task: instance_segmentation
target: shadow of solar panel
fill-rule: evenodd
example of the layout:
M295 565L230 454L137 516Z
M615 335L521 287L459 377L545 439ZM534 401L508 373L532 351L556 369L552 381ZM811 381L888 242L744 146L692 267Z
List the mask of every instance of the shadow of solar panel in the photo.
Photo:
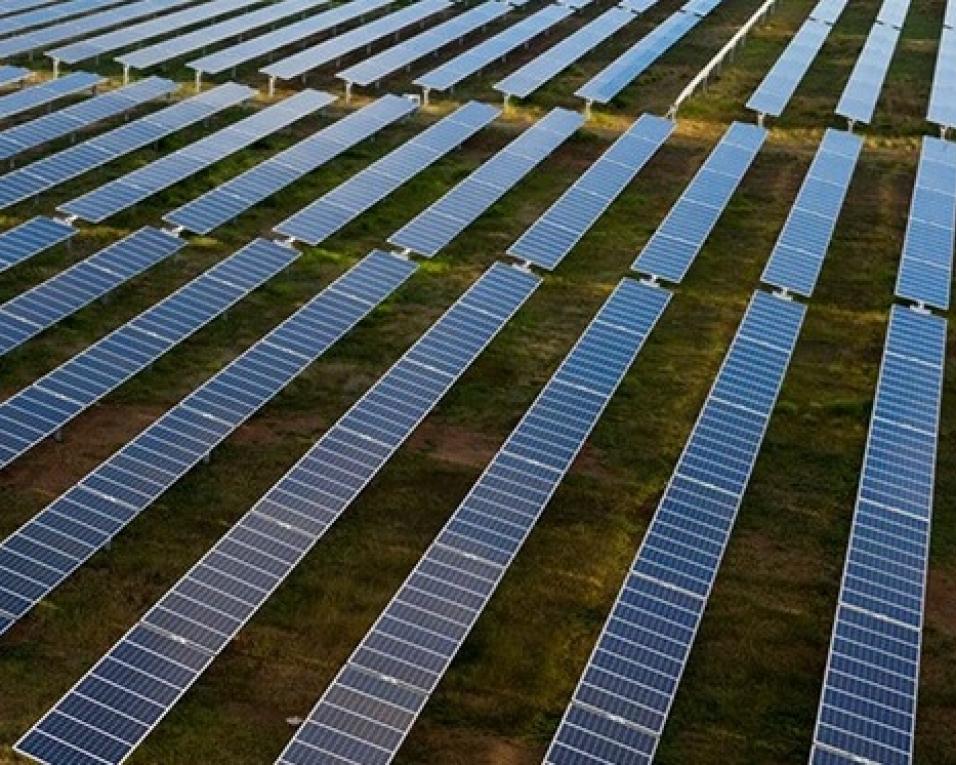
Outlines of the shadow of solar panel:
M44 216L38 216L0 234L0 271L10 268L70 238L76 233L76 229L68 223Z
M875 110L900 34L899 29L877 23L872 28L838 103L835 113L853 122L869 123Z
M651 762L663 729L737 513L802 324L804 306L758 291L753 297L691 435L549 749L545 761L552 764L591 763L605 756L616 762Z
M302 764L343 755L357 762L388 763L394 757L410 728L526 538L666 306L671 293L633 280L623 280L618 286L381 615L277 760L281 763ZM392 715L385 721L371 719L365 710L383 708L395 702L396 687L404 693L403 713ZM353 693L358 684L364 693Z
M811 758L813 762L913 762L913 745L925 587L946 337L946 320L895 305L891 314L841 586Z

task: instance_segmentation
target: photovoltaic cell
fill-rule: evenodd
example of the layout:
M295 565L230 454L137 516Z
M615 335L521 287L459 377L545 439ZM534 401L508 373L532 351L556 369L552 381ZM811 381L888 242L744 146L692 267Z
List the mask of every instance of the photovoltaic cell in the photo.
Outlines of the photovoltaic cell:
M529 273L499 264L493 266L239 522L232 527L203 557L21 741L20 749L36 757L53 743L117 762L117 754L131 752L237 633L361 491L533 291L540 280ZM131 682L118 689L112 684L118 664L161 682L169 680L171 670L177 670L168 695L153 699L146 712L136 684ZM120 738L116 754L97 747L103 736ZM64 717L75 721L75 734L65 738L59 733ZM126 723L117 729L104 724L105 709ZM192 650L196 660L184 668L180 653Z
M288 46L331 29L391 4L395 0L351 0L349 2L297 22L243 41L201 57L188 63L189 67L200 73L218 74L247 62L267 55L278 49Z
M443 248L574 133L585 120L580 114L557 107L504 148L436 202L391 236L388 243L431 257Z
M384 765L392 760L416 719L566 473L667 304L670 292L626 279L621 282L441 532L276 761L282 765L306 765L317 762L368 765Z
M687 660L794 347L806 312L803 305L761 292L756 292L695 426L544 760L551 765L596 765L609 762L647 765L651 762Z
M349 83L364 86L372 84L459 39L508 13L512 8L508 3L495 0L486 1L437 25L337 73L337 77Z
M4 271L72 237L76 233L76 229L68 223L45 216L37 216L11 229L0 234L0 271Z
M509 96L520 98L526 97L581 58L636 18L636 14L623 8L615 7L607 10L580 29L547 50L535 59L521 67L494 85L495 89Z
M633 264L632 269L677 283L681 282L690 266L704 244L763 144L768 132L762 127L734 121Z
M6 119L32 109L47 105L65 97L94 89L106 80L97 74L82 72L75 72L40 84L18 90L0 97L0 119Z
M94 223L98 223L177 183L208 168L227 157L248 147L265 137L334 102L335 97L320 91L304 90L201 139L97 188L60 206L59 211Z
M815 287L864 142L860 136L828 128L790 212L761 278L763 282L809 297Z
M548 5L467 51L416 79L414 84L429 89L442 91L453 87L465 79L491 64L503 58L506 54L523 45L573 14L575 9L558 5Z
M201 274L191 281L0 405L0 468L6 466L42 440L54 434L74 418L197 331L296 259L298 251L260 238Z
M944 310L949 307L956 228L956 144L931 137L924 137L895 292L898 297L911 300Z
M410 261L374 251L225 368L194 391L12 535L0 545L0 608L12 619L18 619L70 575L215 448L224 439L291 382L409 277L417 267ZM19 751L41 760L67 751L75 761L88 762L89 758L39 732L22 738ZM29 533L36 525L60 528L60 522L76 532L87 526L79 544L65 535L38 546ZM124 747L111 743L111 750L121 757Z
M956 127L956 29L947 27L942 30L930 98L927 119L945 128ZM956 8L956 4L950 3L950 8Z
M419 0L412 4L380 18L263 67L260 71L271 78L290 80L375 42L452 7L452 0Z
M900 30L877 22L872 28L839 101L836 110L837 114L853 122L870 123L900 35Z
M893 306L844 568L810 761L814 765L830 763L878 762L905 765L913 764L913 746L933 494L946 337L946 320L899 306Z
M387 126L415 111L416 107L411 100L393 95L387 95L330 125L256 166L164 216L165 221L196 233L205 234L237 216L247 209L291 184Z
M672 121L645 113L508 249L508 254L550 270L556 267L598 219L669 137L674 128Z
M314 246L334 233L436 161L462 143L496 118L501 111L497 108L478 102L469 102L338 186L304 209L283 221L274 230L281 234Z

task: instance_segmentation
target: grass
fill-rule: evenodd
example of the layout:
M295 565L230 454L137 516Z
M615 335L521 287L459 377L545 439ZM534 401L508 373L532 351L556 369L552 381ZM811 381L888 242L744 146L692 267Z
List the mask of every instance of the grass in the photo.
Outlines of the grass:
M657 759L662 765L806 762L942 16L941 0L915 2ZM876 12L876 0L852 2L579 458L399 754L399 763L524 765L539 762L722 358ZM447 396L410 441L130 760L141 765L271 763L291 734L285 718L306 713L626 269L731 119L748 119L742 105L813 5L807 0L788 1L752 37L723 75L683 107L676 134ZM680 88L758 4L755 0L731 0L0 641L0 762L16 762L9 747L308 447L642 110L663 111ZM0 475L0 534L8 534L553 105L579 106L570 93L679 5L666 0L485 131L302 259L67 427L63 443L45 442ZM451 98L352 151L0 360L0 395L8 396L469 98L498 100L491 84L558 38L556 33L463 84ZM956 412L953 365L946 376L916 748L920 765L956 764ZM20 292L354 108L340 103L101 226L85 227L71 248L60 247L0 276L0 301ZM196 127L2 215L4 229L205 134ZM405 92L410 74L387 81L382 91ZM328 71L310 79L310 86L337 88ZM240 68L239 79L259 84L254 66ZM188 82L189 71L176 64L166 75ZM589 7L560 32L600 12ZM242 116L242 109L216 120L213 128Z

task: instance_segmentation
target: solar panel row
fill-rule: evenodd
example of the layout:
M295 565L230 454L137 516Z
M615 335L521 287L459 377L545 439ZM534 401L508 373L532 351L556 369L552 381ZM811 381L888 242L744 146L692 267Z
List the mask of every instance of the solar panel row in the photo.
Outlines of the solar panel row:
M550 270L556 267L605 211L669 137L674 128L673 121L645 113L530 227L519 238L508 250L508 254Z
M29 149L35 148L55 139L64 137L96 123L124 113L155 99L168 95L176 90L177 85L169 80L153 77L131 84L17 125L0 132L0 160L10 158Z
M0 68L0 86L6 86L22 82L32 75L31 70L21 67L9 65L2 65Z
M452 7L452 0L419 0L412 4L354 29L263 67L260 71L271 79L290 80L347 55L414 24L423 22L427 18Z
M62 98L80 93L86 90L93 90L105 81L100 75L83 72L75 72L62 77L19 90L0 97L0 119L5 119L42 106L50 104Z
M631 269L677 283L681 282L765 141L767 131L761 127L738 122L733 122L667 216L655 232L633 264Z
M790 212L761 278L763 282L805 296L810 296L814 289L855 169L863 143L860 137L843 131L828 129L825 134Z
M930 137L924 137L895 292L898 297L945 310L949 307L956 231L956 143Z
M277 760L281 765L306 765L317 762L354 763L358 765L383 765L390 762L541 514L669 301L669 291L627 279L621 282L404 583ZM378 430L366 430L357 422L357 432L377 437Z
M58 2L55 6L31 9L0 19L0 35L9 35L24 29L40 26L71 17L85 14L103 7L120 4L123 0L69 0L65 2Z
M637 17L635 13L623 8L615 7L607 10L580 29L547 50L494 85L495 89L507 96L525 98L621 29Z
M276 193L387 126L415 111L415 105L408 99L392 95L388 95L330 125L256 166L164 216L165 221L195 233L206 234L266 198Z
M23 741L22 748L35 755L55 736L60 745L80 749L111 763L132 751L250 618L347 507L535 289L540 281L529 273L498 264L491 267L314 447L235 525L197 563L36 727ZM149 682L172 683L173 693L148 695L144 705L142 690ZM116 666L127 667L129 681L117 692L113 686ZM73 720L70 736L62 736L62 721ZM104 718L104 709L113 714L109 719L126 723L112 726ZM183 667L182 652L196 659ZM367 439L356 434L357 426L369 432Z
M229 83L126 124L76 145L69 147L0 177L0 208L26 200L93 169L150 144L185 127L201 121L226 108L234 106L254 95L255 91L244 86Z
M239 121L95 189L58 207L58 211L96 224L177 183L208 168L225 158L248 147L265 137L332 103L335 97L321 91L304 90Z
M0 356L6 353L161 261L178 252L186 244L183 240L151 227L146 227L103 249L44 282L0 305Z
M239 15L176 37L170 40L165 40L118 57L116 60L125 67L141 70L150 68L212 45L223 40L241 36L261 27L276 24L284 20L326 4L330 0L283 0L253 11Z
M805 308L800 304L758 291L753 297L676 468L545 758L552 765L597 765L610 762L649 765L673 701L751 473L756 460L803 321Z
M900 36L900 29L877 22L873 25L836 108L836 113L852 123L856 122L869 123L873 116L882 87ZM891 3L895 0L885 0L885 3Z
M945 319L894 305L891 316L845 563L810 762L814 765L873 762L907 765L912 763L922 629L947 324Z
M350 85L366 86L372 84L465 36L483 26L503 16L512 10L512 6L503 0L486 0L480 4L441 23L339 72L335 75Z
M50 592L206 456L249 417L268 402L408 278L417 266L406 260L378 252L370 254L221 371L180 402L0 545L0 585L4 595L0 609L18 619ZM21 750L42 759L46 756L73 756L92 763L55 739L39 733L21 741ZM32 529L61 528L68 534L40 537L41 543L32 540ZM70 538L85 526L89 529L76 540ZM264 241L260 248L284 246ZM111 751L122 751L115 741ZM75 729L82 741L83 729Z
M391 236L389 243L429 257L435 255L574 133L584 120L580 114L560 108L556 108L511 142L455 187Z
M833 25L840 17L849 0L820 0L810 14L811 19Z
M878 23L901 29L903 25L909 9L910 0L884 0L878 13L877 20Z
M76 233L76 229L68 223L44 216L37 216L3 233L0 237L0 271L4 271L72 237Z
M0 4L0 15L5 15L27 11L42 6L50 4L56 0L3 0Z
M927 119L937 124L942 128L951 128L956 127L956 28L946 27L942 30L936 63L927 115ZM952 2L950 7L956 7Z
M297 250L262 240L257 240L220 262L32 384L0 404L0 467L5 467L39 442L59 431L74 418L200 329L298 258ZM164 234L163 245L174 246L176 241Z
M291 216L275 227L275 231L285 236L314 246L334 233L396 189L462 143L496 118L501 110L486 104L472 101L466 104L352 177L299 212Z
M645 71L690 31L709 13L720 4L721 0L691 0L678 10L576 91L575 95L589 102L607 103Z
M548 5L495 35L416 79L414 83L428 90L448 90L476 72L502 58L508 53L523 45L573 14L575 9L559 5Z

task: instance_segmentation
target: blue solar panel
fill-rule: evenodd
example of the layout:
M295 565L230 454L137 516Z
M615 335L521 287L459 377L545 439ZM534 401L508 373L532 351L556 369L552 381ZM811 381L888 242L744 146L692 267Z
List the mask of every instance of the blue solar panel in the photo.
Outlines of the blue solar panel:
M910 211L895 293L899 297L945 310L949 307L956 228L956 143L925 136Z
M117 533L212 451L224 439L276 395L398 287L416 270L415 264L380 251L370 254L226 367L186 397L134 439L0 544L0 609L12 617L21 617L114 537ZM81 544L64 537L55 550L30 543L30 529L58 524L60 516L77 526L89 523L92 527ZM45 735L21 740L22 751L41 755Z
M508 53L523 45L573 14L575 9L558 5L548 5L474 47L416 79L415 84L427 89L447 90L487 66L501 59Z
M754 296L600 636L545 759L551 765L594 765L607 762L649 764L652 760L700 622L806 312L802 305L759 291Z
M263 67L260 71L271 78L287 80L297 77L386 37L452 7L452 0L420 0L412 4L378 19Z
M260 239L255 241L201 274L166 298L146 310L0 405L0 468L4 467L41 441L63 428L67 423L183 341L295 260L299 253L294 249Z
M58 2L54 5L41 8L24 9L14 15L9 15L0 20L0 35L9 35L18 31L44 25L74 16L86 14L103 7L120 4L124 0L70 0L66 2Z
M811 19L833 25L838 20L848 3L848 0L820 0L810 14Z
M927 115L927 119L945 128L956 127L956 29L944 28L941 35L935 70Z
M115 90L102 94L52 113L47 114L0 132L0 159L6 159L55 139L66 136L100 121L116 116L175 91L177 87L175 83L162 78L149 78Z
M200 73L218 74L247 62L267 55L278 49L295 44L300 41L314 36L391 4L395 0L350 0L350 2L308 18L252 38L201 57L188 63L189 67Z
M237 216L247 209L291 184L387 126L415 111L416 107L411 100L399 96L387 95L336 122L194 200L164 216L165 221L196 233L205 234Z
M513 8L505 2L497 0L487 0L482 3L429 29L337 73L337 77L351 84L370 85L436 51L510 12Z
M70 238L76 233L76 229L68 223L44 216L37 216L7 231L0 235L0 272L10 268Z
M500 151L440 199L391 236L388 243L431 257L445 246L574 133L584 120L580 114L557 107Z
M836 113L852 122L869 123L874 113L881 90L900 35L900 29L877 23L874 24L838 103Z
M884 0L879 11L877 18L877 22L900 29L902 28L910 5L910 0Z
M912 762L925 592L947 324L943 318L893 306L845 563L811 757L811 763L872 762L908 765Z
M767 133L764 128L734 121L633 264L632 269L677 283L682 280L763 144Z
M469 102L388 154L323 196L315 202L279 224L274 230L281 234L314 246L330 236L463 142L497 117L500 112L497 108L477 102Z
M863 143L860 136L828 128L790 212L761 278L764 282L804 296L810 296L815 288Z
M526 97L585 55L637 17L635 13L625 9L615 7L607 10L571 35L550 48L536 58L494 85L495 89L507 95L522 98Z
M98 223L177 183L210 167L214 164L334 102L335 97L321 91L304 90L186 146L57 207L59 211L94 223Z
M23 82L32 75L31 70L22 67L7 65L2 65L0 68L0 86L5 86Z
M674 128L673 121L646 114L641 117L508 249L508 254L550 270L556 267L624 189L669 137Z
M0 119L5 119L39 107L47 105L67 96L78 94L86 90L91 90L106 81L100 75L83 72L76 72L10 93L0 97Z
M625 278L616 289L394 597L277 760L283 765L338 761L384 765L392 760L425 704L566 473L667 304L670 292ZM366 431L358 422L356 432L378 437L377 430Z
M241 520L237 522L204 556L80 682L79 687L62 699L21 741L18 748L34 758L50 750L51 742L115 762L132 751L158 722L338 518L540 283L529 273L498 264L492 267ZM111 685L116 664L125 664L157 680L169 679L168 671L178 667L173 693L153 701L146 714L136 684ZM59 732L65 715L76 722L75 734L65 737ZM104 710L128 723L118 729L104 723ZM122 741L114 750L99 746L104 733ZM184 668L179 653L193 650L196 660ZM76 537L63 523L55 530L72 540ZM356 435L356 426L375 435L367 438Z
M176 253L186 245L184 241L161 230L150 227L144 228L103 249L35 287L0 305L0 356L6 353L161 261Z

